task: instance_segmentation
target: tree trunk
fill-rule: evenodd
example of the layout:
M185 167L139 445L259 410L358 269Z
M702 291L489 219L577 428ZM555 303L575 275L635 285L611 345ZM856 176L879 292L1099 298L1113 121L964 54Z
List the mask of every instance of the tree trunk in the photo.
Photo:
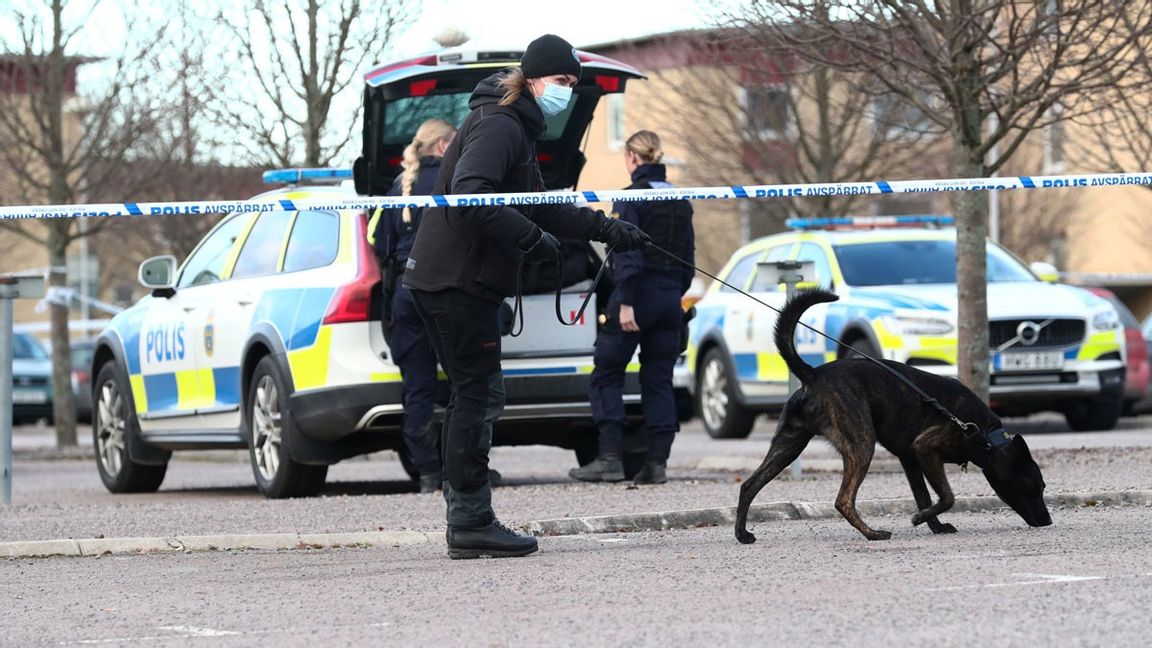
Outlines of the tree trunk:
M986 194L981 191L961 191L956 194L957 262L958 334L958 376L961 382L987 403L989 392L989 347L987 301L986 251L988 231L987 209L988 203ZM956 150L955 169L960 177L981 177L985 169L981 160L972 161L973 153L959 144Z
M76 412L71 380L71 359L68 323L69 318L68 305L52 303L50 307L50 332L53 372L53 406L57 448L77 446ZM71 226L70 221L63 220L49 225L49 262L53 270L50 274L49 286L67 287L67 276L65 271L54 271L66 267L67 230L65 226Z

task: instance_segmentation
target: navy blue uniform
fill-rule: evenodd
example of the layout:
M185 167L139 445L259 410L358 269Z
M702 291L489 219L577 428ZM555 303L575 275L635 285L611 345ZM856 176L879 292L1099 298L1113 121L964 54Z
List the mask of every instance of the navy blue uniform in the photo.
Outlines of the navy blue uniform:
M410 221L404 222L401 208L384 209L376 225L374 247L383 264L390 265L391 286L385 286L385 297L390 299L386 315L389 319L388 342L394 361L401 371L403 382L403 401L404 413L402 432L411 460L421 475L441 473L441 460L435 443L439 433L432 426L437 375L437 360L423 321L418 313L410 290L403 285L402 277L423 213L423 208L410 208ZM430 195L440 167L440 157L423 157L409 195ZM401 178L397 178L387 196L402 195Z
M605 313L607 320L598 333L595 345L595 367L591 376L590 402L594 419L599 429L600 455L622 456L626 420L623 396L626 368L639 344L642 409L651 435L648 461L667 462L675 433L679 430L672 384L673 366L680 352L679 339L683 318L681 298L691 285L694 270L651 248L629 252L613 252L611 260L616 286ZM622 219L639 227L652 237L652 242L694 265L694 235L691 206L687 201L615 202L612 209ZM643 164L634 169L631 188L667 187L665 167L661 164ZM639 332L624 332L619 325L620 304L632 305Z

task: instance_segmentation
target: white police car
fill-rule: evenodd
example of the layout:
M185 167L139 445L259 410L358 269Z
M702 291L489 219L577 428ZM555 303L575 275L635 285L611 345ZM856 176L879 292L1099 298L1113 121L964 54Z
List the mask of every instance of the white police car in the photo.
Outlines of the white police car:
M761 238L737 250L718 276L779 309L785 300L784 289L771 278L777 261L813 261L816 283L837 293L841 300L810 309L803 321L844 344L873 356L900 361L937 374L957 375L955 230L879 226L951 223L947 217L880 217L859 219L797 219L789 223L800 230ZM987 250L991 385L990 398L993 408L1004 415L1022 415L1044 410L1060 411L1074 430L1112 429L1121 412L1125 366L1123 333L1116 312L1108 302L1083 289L1041 281L1011 253L990 240ZM689 348L676 371L676 387L692 394L706 430L716 438L741 438L750 434L756 413L779 410L789 395L787 370L772 340L777 313L716 282L696 305L697 316L691 324ZM801 327L797 334L797 350L814 366L845 355L845 348Z
M368 217L364 211L239 211L226 215L180 266L172 256L151 257L140 266L139 280L152 293L114 318L98 340L93 354L94 435L99 475L112 492L153 491L161 485L172 450L247 447L258 487L268 497L312 495L322 489L329 465L348 457L389 448L403 452L400 372L391 360L379 323L381 273L365 236ZM363 157L357 161L354 184L351 171L317 170L266 173L271 182L342 181L336 186L283 188L255 197L261 202L324 198L347 198L384 192L399 171L400 152L422 120L436 115L458 122L466 113L467 97L480 79L518 60L521 52L468 52L453 50L375 69L366 75ZM582 463L594 457L596 438L590 425L587 391L595 332L595 303L575 326L562 326L555 317L554 294L526 295L524 335L503 340L507 406L494 435L497 444L545 443L575 449ZM549 188L574 187L583 164L579 147L597 102L604 94L623 91L627 80L643 76L630 66L595 55L580 53L585 72L568 110L551 119L538 155ZM587 275L566 283L561 310L571 316L579 306L600 259L588 248ZM629 378L629 404L639 402L635 375Z

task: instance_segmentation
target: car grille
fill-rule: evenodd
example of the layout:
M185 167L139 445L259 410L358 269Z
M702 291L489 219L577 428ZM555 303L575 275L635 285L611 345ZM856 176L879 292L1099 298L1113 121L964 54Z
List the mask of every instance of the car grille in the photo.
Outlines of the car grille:
M1085 334L1085 321L1078 319L1056 319L1040 330L1035 343L1031 345L1024 345L1018 341L1009 348L1015 348L1036 349L1073 346L1082 342ZM997 320L989 322L989 346L994 349L999 347L1017 336L1017 330L1021 323L1029 321L1039 325L1045 320L1023 319Z

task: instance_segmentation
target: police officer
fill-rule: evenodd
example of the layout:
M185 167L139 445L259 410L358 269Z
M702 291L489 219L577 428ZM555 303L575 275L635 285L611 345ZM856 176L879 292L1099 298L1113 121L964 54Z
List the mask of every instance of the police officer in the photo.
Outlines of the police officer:
M673 366L681 351L681 331L684 321L680 298L689 289L695 270L654 249L657 245L694 265L693 209L687 200L650 202L618 202L612 206L620 220L637 225L651 237L653 245L642 250L614 253L611 257L616 285L595 343L595 367L591 375L590 402L599 433L599 454L592 463L569 471L570 477L585 481L623 481L625 477L622 460L626 419L623 397L625 370L639 344L642 411L651 436L646 462L633 479L636 484L666 483L666 466L675 434L679 429L672 383ZM640 130L625 142L625 164L633 182L627 189L668 187L660 138L652 131Z
M437 361L422 320L416 310L411 293L402 283L402 273L420 225L423 209L405 207L377 210L369 227L369 240L382 264L387 338L393 360L400 369L403 381L403 415L402 430L406 450L419 475L420 491L425 494L441 489L442 471L433 418L437 373ZM403 151L401 175L397 177L387 196L427 195L431 193L444 152L455 133L455 128L442 119L428 119L419 126L412 141Z
M499 312L503 300L515 293L521 262L555 262L560 238L603 241L619 250L640 249L648 239L639 228L588 209L566 204L515 205L474 204L426 209L403 275L451 387L442 430L448 549L450 558L525 556L538 550L535 538L519 535L499 523L492 509L488 464L489 439L484 423L493 385L501 382L501 336ZM471 110L445 153L434 188L434 194L466 194L539 192L545 190L536 158L536 142L546 130L545 115L559 115L568 105L582 70L578 55L569 43L555 35L544 35L528 45L519 65L481 80L468 102Z

